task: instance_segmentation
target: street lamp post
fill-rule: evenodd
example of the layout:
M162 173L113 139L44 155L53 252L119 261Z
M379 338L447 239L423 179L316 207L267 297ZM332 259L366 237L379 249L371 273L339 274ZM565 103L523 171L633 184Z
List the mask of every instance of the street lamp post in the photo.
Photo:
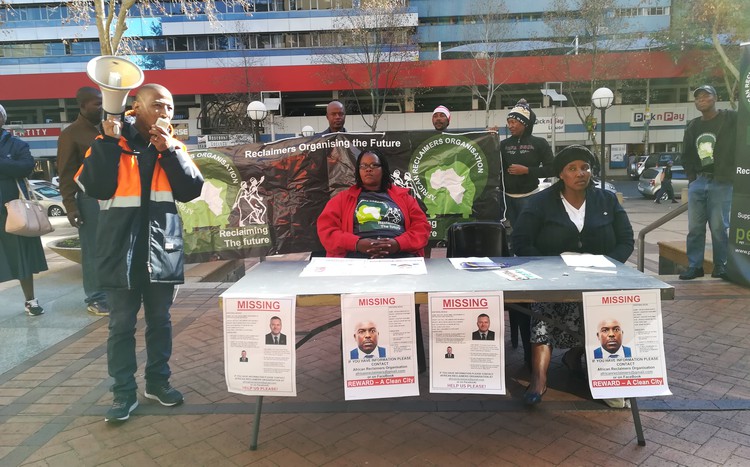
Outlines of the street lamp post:
M601 110L601 122L602 126L601 131L601 153L600 157L601 173L601 187L604 188L606 181L605 131L606 121L605 117L606 109L612 106L614 99L614 94L609 88L603 87L594 91L591 101L593 106Z
M253 123L253 134L256 142L260 142L260 130L259 132L260 122L266 118L268 111L264 103L259 101L254 101L247 105L247 115Z

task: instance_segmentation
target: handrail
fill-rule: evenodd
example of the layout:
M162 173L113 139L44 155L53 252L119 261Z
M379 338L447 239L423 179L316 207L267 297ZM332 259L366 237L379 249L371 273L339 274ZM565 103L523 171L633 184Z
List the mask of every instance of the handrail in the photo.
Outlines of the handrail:
M644 271L645 244L645 235L659 227L683 213L687 211L688 207L688 203L684 201L680 206L661 217L644 228L639 231L637 243L638 253L637 266L638 270L642 272Z

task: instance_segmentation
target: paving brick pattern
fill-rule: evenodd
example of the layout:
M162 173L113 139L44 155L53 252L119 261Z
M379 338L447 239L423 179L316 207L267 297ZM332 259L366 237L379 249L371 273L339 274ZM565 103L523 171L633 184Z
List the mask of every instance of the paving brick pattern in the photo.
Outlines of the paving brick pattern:
M420 378L421 397L351 402L344 402L340 357L340 326L322 332L298 351L298 398L265 398L258 451L248 451L255 398L227 393L224 377L222 323L217 301L226 284L196 284L181 288L173 308L174 350L172 361L173 384L185 393L185 405L169 409L144 399L127 423L115 427L102 422L111 402L106 371L106 320L100 320L0 376L0 466L121 466L368 465L563 465L578 466L661 465L750 465L750 356L749 290L719 280L709 279L687 282L675 281L676 300L662 303L671 397L640 399L647 446L637 446L630 410L613 410L591 399L585 382L566 374L555 351L548 392L541 406L527 411L520 398L528 379L520 349L507 348L507 396L428 394L427 373ZM299 335L338 316L334 306L300 310L297 325ZM139 382L141 389L145 349L139 347ZM422 321L427 333L426 308L422 306ZM137 342L143 344L141 322Z

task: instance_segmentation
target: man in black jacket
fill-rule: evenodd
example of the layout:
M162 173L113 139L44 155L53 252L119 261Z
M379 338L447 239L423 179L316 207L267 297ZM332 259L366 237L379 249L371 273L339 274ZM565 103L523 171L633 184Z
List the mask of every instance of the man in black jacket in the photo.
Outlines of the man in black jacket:
M717 93L714 87L704 84L694 91L695 105L702 115L688 122L683 141L683 165L690 181L688 192L688 232L686 243L688 262L688 269L678 277L684 281L704 276L703 267L707 222L711 231L714 267L712 277L726 279L726 263L728 255L728 237L729 219L733 188L733 174L736 169L735 158L737 119L736 110L716 110Z
M142 304L146 323L145 337L147 356L145 375L146 385L144 396L169 407L183 403L183 395L171 386L169 361L172 351L172 330L170 314L175 284L184 283L182 225L174 201L187 202L201 195L203 178L181 142L174 138L170 124L174 111L173 97L165 87L149 83L138 90L132 110L126 114L124 121L108 120L102 122L103 134L94 141L76 178L87 194L101 201L98 227L97 272L107 292L110 314L107 359L109 375L115 380L112 389L115 401L104 417L107 422L124 422L138 405L135 375L137 367L135 341L137 316Z

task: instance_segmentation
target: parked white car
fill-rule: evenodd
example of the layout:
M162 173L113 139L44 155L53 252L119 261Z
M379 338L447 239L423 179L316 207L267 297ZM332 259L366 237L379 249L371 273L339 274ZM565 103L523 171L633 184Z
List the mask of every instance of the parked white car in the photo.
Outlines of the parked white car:
M52 217L66 215L66 211L62 202L62 197L58 189L49 182L45 184L34 184L30 183L31 187L31 195L33 199L37 201L46 209L49 216Z

